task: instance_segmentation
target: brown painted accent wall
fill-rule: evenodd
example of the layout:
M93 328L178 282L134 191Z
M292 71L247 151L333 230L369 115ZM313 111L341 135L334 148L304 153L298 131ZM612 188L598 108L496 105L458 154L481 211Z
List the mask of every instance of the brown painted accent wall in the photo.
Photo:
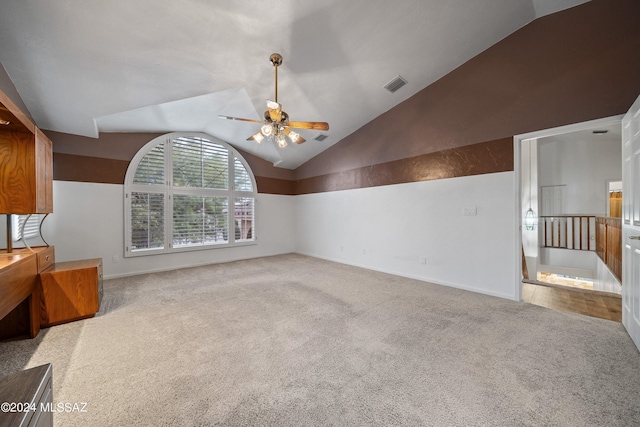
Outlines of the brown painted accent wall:
M297 180L347 171L397 160L508 137L515 135L625 113L640 92L640 19L640 0L593 0L582 5L536 20L512 34L397 106L380 116L298 168L296 172ZM377 178L362 177L363 183Z
M53 151L57 153L61 153L100 158L122 160L129 162L143 146L164 133L100 133L98 138L94 138L46 130L43 132L51 139L53 146Z
M131 161L124 160L112 159L54 152L54 180L65 181L88 182L116 184L124 184L127 169ZM255 175L258 193L291 195L295 194L295 181L291 180L267 177Z
M54 180L64 181L87 182L117 184L124 184L127 169L131 161L126 160L112 159L54 152ZM256 171L252 167L256 181L258 193L290 195L295 195L295 181L286 179L267 177L256 175Z
M54 152L53 180L68 181L119 184L123 184L127 168L130 162L125 160L111 159Z
M513 170L513 138L505 138L498 140L450 149L399 160L299 180L296 185L296 194L303 194L378 186L440 179L509 171Z
M58 180L69 181L123 184L128 165L137 152L150 141L164 134L161 133L101 133L98 138L94 138L51 131L44 131L53 142L54 158L54 179ZM239 149L240 154L244 157L256 177L258 192L262 193L294 195L294 171L275 167L269 162Z
M259 193L268 194L291 195L296 195L296 182L291 180L272 178L269 177L255 176L257 187Z

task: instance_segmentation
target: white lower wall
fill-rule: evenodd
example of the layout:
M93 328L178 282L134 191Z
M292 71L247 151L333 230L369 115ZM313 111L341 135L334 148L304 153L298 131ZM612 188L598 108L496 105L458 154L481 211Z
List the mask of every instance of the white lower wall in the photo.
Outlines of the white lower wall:
M219 248L178 253L128 258L124 258L124 236L123 185L54 181L54 212L44 222L43 235L50 244L55 245L56 260L61 261L92 258L102 258L105 278L122 276L251 258L293 252L295 248L295 240L291 225L294 221L294 197L290 196L259 194L256 201L257 219L256 228L257 244L231 248ZM113 262L113 256L118 256L118 263ZM40 242L28 242L34 245Z
M538 266L538 271L549 273L553 273L579 277L592 279L596 277L596 261L598 257L594 251L587 251L556 248L543 248L540 248L540 262Z
M621 284L609 269L606 265L600 258L596 256L597 259L596 264L596 277L593 282L594 288L596 290L619 294L621 294L622 287Z
M598 255L593 251L585 251L554 248L540 248L540 254L544 264L539 265L538 271L592 279L593 283L593 289L612 293L621 294L621 284Z
M474 176L296 196L296 251L300 253L367 268L511 299L517 299L516 263L520 253L515 250L516 234L514 192L514 171ZM470 208L477 208L477 216L464 216L463 212Z
M257 245L128 258L124 258L123 185L54 181L54 212L45 221L43 231L45 238L56 247L56 260L61 261L99 257L103 259L105 277L108 278L294 252L511 299L517 299L516 261L520 254L515 248L516 234L514 192L514 171L466 177L297 196L286 196L259 194L257 200ZM462 215L469 208L477 210L477 216ZM31 246L41 241L30 241Z

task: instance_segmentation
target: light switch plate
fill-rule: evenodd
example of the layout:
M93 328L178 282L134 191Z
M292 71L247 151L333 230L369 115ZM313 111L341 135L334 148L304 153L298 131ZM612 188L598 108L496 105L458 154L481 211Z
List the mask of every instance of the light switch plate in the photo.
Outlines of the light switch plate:
M463 216L476 216L477 214L477 207L473 206L475 207L465 207L463 210Z

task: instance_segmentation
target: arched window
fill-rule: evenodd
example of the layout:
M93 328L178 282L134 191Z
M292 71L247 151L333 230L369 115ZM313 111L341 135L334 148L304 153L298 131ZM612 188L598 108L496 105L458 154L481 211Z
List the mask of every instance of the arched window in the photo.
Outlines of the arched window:
M218 247L235 246L255 242L255 209L256 191L255 178L244 158L229 145L206 134L171 133L157 138L145 145L136 155L128 167L125 179L125 256L134 256Z

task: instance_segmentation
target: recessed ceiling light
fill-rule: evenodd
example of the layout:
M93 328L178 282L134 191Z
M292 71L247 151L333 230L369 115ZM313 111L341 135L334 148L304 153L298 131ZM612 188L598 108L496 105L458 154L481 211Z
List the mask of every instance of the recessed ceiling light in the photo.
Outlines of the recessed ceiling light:
M608 130L593 130L592 133L595 134L604 134L608 133Z

